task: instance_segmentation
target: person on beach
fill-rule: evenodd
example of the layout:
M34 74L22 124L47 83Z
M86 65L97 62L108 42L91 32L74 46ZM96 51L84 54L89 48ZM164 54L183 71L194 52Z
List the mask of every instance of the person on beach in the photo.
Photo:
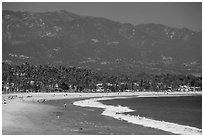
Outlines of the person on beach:
M5 99L3 99L3 104L6 105L7 104Z
M66 103L64 103L64 108L66 108Z

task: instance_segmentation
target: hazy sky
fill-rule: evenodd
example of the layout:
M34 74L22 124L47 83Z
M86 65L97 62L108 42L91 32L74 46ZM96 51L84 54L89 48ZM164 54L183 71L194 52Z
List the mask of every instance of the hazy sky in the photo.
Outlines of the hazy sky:
M84 15L99 17L103 17L108 18L112 20L119 21L125 23L130 23L135 25L145 23L157 23L171 26L180 28L185 27L194 30L198 31L202 30L202 2L196 2L192 3L188 2L176 2L172 3L166 2L161 3L157 2L152 3L148 2L140 3L142 2L119 2L115 3L115 2L109 3L111 2L106 2L101 3L97 2L92 3L88 2L80 2L74 3L68 2L64 3L64 2L43 3L39 2L33 3L27 2L29 3L21 2L16 3L12 2L5 3L5 1L2 5L2 9L4 10L8 9L18 11L18 10L25 11L31 11L40 12L49 11L66 10L77 14Z

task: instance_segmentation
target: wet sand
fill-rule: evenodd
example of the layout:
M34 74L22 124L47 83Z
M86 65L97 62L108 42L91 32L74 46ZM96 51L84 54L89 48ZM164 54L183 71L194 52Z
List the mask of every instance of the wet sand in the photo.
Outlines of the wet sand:
M79 134L77 135L84 134L96 135L105 134L143 134L147 135L150 134L173 134L171 133L135 125L106 116L101 116L103 109L91 108L84 108L73 105L73 102L87 98L97 97L114 96L137 96L137 93L74 93L28 93L24 94L15 94L3 95L2 99L7 103L2 105L2 131L3 135L48 135L54 135ZM63 104L65 100L67 105L65 110ZM139 93L144 96L148 93ZM13 99L9 98L14 95ZM45 99L45 102L42 101Z

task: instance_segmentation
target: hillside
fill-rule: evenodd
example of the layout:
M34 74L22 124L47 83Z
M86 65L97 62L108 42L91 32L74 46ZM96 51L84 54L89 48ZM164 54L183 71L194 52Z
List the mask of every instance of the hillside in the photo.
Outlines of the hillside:
M82 16L62 10L63 11L38 13L16 11L2 11L2 52L3 63L4 62L19 64L23 62L28 62L32 64L45 64L69 66L74 66L91 68L96 70L100 70L112 72L138 73L142 72L155 73L181 73L202 74L202 32L197 32L184 28L180 29L167 26L160 24L144 24L138 25L126 24L109 20L104 18L86 16Z

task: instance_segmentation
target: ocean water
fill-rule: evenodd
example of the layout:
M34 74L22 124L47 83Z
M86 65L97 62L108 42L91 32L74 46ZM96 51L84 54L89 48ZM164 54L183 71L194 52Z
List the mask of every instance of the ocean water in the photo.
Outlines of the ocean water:
M82 107L73 105L73 102L77 101L86 100L84 99L66 99L62 100L52 100L44 102L45 104L52 105L58 107L59 111L50 113L50 114L54 118L50 121L53 125L57 125L58 129L56 133L57 135L60 131L60 134L65 135L70 135L68 134L77 135L129 135L171 135L175 133L173 133L160 130L141 126L132 124L125 121L118 120L108 116L105 116L101 115L104 110L99 108L91 107ZM68 105L64 108L64 102Z
M137 98L139 97L132 98L118 99L99 101L104 104L118 106L118 105L130 107L128 108L135 110L134 112L127 113L129 114L137 116L149 118L157 120L175 123L183 125L187 125L192 127L196 127L200 129L202 129L202 96L178 96L176 97L145 97Z

